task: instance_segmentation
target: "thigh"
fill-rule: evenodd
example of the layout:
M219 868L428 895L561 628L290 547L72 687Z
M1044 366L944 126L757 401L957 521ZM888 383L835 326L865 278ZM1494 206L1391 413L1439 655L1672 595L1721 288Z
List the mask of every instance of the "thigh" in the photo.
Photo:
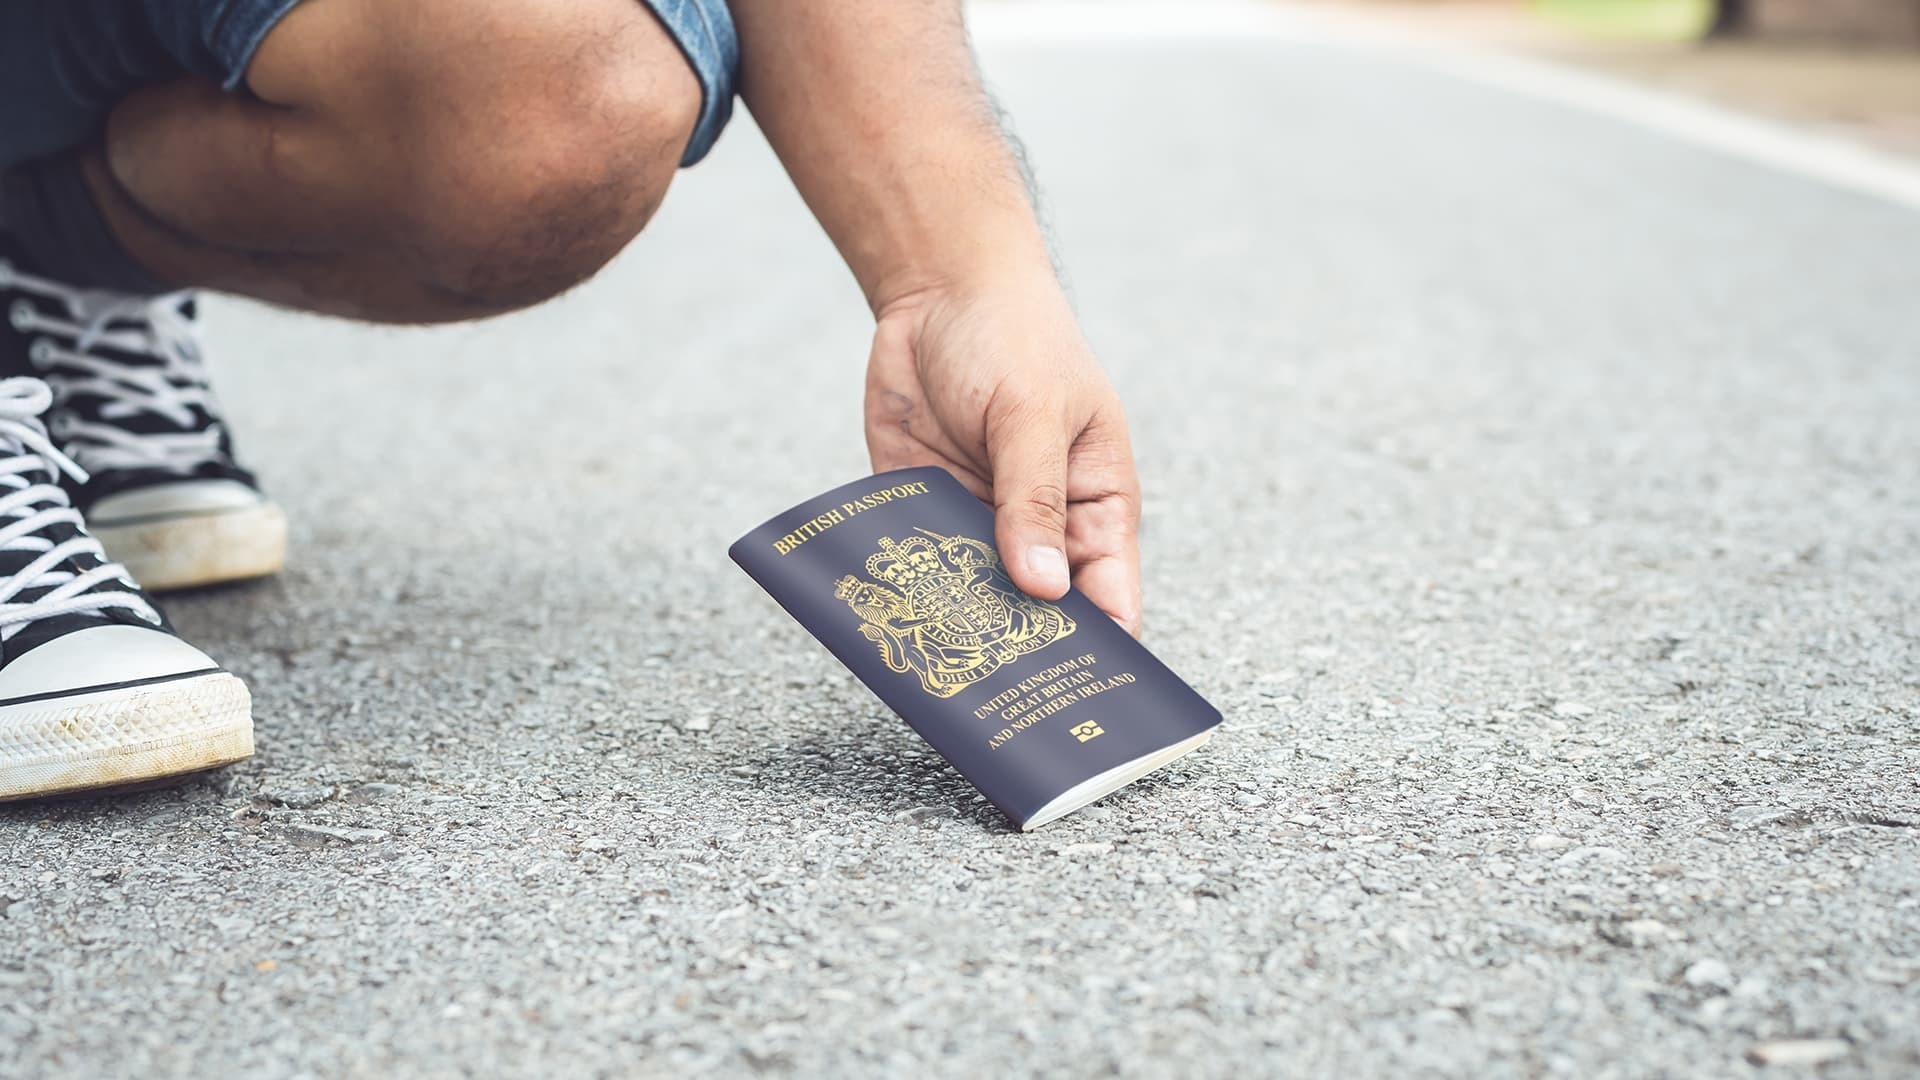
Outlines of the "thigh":
M199 75L233 89L259 41L296 0L0 0L0 137L0 169L81 145L97 136L108 113L118 101L139 87L188 75Z

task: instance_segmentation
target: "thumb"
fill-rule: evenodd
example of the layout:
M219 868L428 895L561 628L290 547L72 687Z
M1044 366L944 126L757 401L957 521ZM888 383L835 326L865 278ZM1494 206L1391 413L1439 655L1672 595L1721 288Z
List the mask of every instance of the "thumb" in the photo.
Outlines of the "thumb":
M1061 415L1043 408L1022 407L994 427L987 442L996 522L996 544L1016 584L1028 594L1047 600L1058 600L1070 588L1070 569L1065 546L1068 452L1071 441Z

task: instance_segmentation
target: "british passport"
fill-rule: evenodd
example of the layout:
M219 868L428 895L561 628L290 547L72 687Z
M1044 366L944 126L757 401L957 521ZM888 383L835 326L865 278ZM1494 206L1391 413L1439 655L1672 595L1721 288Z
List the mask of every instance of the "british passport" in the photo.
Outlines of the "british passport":
M927 467L888 472L836 488L773 518L732 545L730 556L786 610L1022 830L1032 829L1080 808L1201 746L1220 722L1220 714L1076 588L1057 603L1033 598L1013 584L994 546L992 511L943 469Z

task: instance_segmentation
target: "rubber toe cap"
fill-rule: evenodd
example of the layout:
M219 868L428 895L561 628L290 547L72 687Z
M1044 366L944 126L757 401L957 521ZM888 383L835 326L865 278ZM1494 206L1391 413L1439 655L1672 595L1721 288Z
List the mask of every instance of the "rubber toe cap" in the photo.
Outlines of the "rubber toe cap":
M260 492L236 480L218 479L165 482L118 492L99 499L86 511L89 525L108 525L119 521L212 513L258 506L265 500Z
M116 624L76 630L30 649L0 669L0 701L27 696L128 683L219 669L204 652L163 630Z

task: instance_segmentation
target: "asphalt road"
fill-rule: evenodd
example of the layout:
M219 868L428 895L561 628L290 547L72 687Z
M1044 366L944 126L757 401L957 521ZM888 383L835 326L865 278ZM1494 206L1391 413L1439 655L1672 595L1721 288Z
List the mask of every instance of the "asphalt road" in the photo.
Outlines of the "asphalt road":
M1132 407L1146 489L1150 643L1228 716L1215 743L1162 776L1034 835L1016 835L724 559L726 543L776 509L865 471L856 409L868 327L856 293L755 132L743 125L682 182L648 236L591 287L516 318L434 332L373 330L212 303L216 371L243 442L296 522L296 561L279 582L176 599L178 624L255 688L260 756L177 791L0 809L0 1076L654 1076L669 1074L1742 1076L1753 1058L1826 1058L1825 1076L1912 1075L1920 1043L1920 214L1587 114L1345 47L1235 36L989 44L985 60L1029 144L1087 328Z

